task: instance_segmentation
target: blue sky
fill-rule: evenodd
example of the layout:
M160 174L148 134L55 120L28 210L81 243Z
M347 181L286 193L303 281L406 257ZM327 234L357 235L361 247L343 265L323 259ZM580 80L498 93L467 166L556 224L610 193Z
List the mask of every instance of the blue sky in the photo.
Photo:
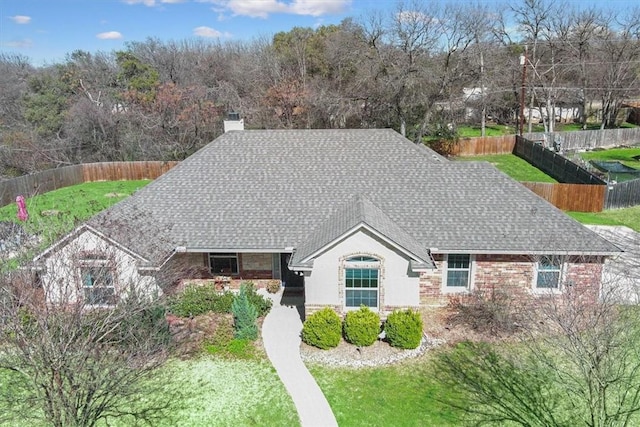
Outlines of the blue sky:
M378 9L391 11L398 3L394 0L0 0L0 51L7 53L17 53L29 57L36 66L64 61L65 55L79 49L91 52L123 49L126 42L143 41L151 36L163 40L180 40L202 38L209 40L248 40L260 36L270 36L279 31L289 31L293 26L312 27L338 23L347 16L357 18L370 11ZM610 0L604 4L627 7L635 4L635 0ZM570 0L575 4L598 4L600 0ZM450 2L469 0L444 0ZM495 4L495 0L484 0Z
M64 60L66 54L78 49L94 52L99 50L108 51L124 48L127 41L143 41L149 37L156 37L162 40L180 40L197 38L227 40L248 40L261 35L272 35L276 32L290 29L294 26L313 27L325 24L339 23L346 16L356 16L385 2L372 0L124 0L0 0L0 51L19 53L31 58L36 65Z

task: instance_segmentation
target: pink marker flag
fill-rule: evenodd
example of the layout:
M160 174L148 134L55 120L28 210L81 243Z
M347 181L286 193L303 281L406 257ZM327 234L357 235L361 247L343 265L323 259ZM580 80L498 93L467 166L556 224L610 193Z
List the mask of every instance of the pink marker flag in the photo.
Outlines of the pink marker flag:
M24 196L20 195L16 197L16 202L18 209L17 216L20 221L25 221L27 220L29 216L26 208Z

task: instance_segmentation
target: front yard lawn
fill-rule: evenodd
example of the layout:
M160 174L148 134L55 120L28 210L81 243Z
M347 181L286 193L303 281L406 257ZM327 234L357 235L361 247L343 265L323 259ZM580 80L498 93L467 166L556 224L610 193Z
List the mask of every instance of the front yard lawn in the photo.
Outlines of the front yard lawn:
M296 410L292 401L271 365L267 361L253 360L233 360L208 356L204 356L191 360L173 360L158 370L156 381L170 381L169 392L159 396L149 396L149 398L171 403L171 417L153 425L157 427L262 426L298 426L299 422ZM47 424L34 424L33 418L27 419L23 418L6 420L0 415L0 425L16 427L43 427ZM110 420L108 426L125 427L132 425L132 419ZM0 385L6 393L5 385L0 375ZM106 426L106 423L100 423L99 426Z
M206 356L192 360L175 360L165 367L162 374L167 375L183 392L173 419L157 426L168 426L201 427L214 426L299 426L298 415L291 399L287 393L277 374L269 362L256 360L233 360Z
M554 183L558 182L540 170L533 166L523 159L513 154L501 154L499 155L493 155L462 157L458 157L454 160L463 161L486 161L491 163L498 169L508 175L513 179L517 181L538 182Z
M435 380L430 353L418 358L395 365L373 368L333 368L310 363L309 368L328 400L340 427L365 426L456 426L461 424L461 413L439 402L443 395L451 392Z

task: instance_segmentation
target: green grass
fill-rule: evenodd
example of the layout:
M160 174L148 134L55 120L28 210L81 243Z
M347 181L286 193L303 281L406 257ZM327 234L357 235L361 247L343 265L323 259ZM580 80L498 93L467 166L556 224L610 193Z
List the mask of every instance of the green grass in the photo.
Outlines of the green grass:
M618 161L630 167L640 169L640 161L633 158L635 156L640 156L640 147L633 147L629 148L615 148L604 150L598 150L579 153L580 155L586 161L592 160L601 161Z
M204 426L247 426L251 425L288 426L299 425L297 413L292 401L274 369L268 362L251 360L232 360L209 357L189 361L175 360L158 374L167 374L178 390L183 391L180 401L180 407L173 412L173 419L156 425L193 427Z
M485 136L495 136L510 135L517 133L517 128L512 126L496 125L487 125L485 128ZM459 137L463 138L472 137L481 137L481 126L470 125L468 126L462 126L458 127L458 131Z
M632 147L630 148L615 148L604 150L598 150L579 153L581 158L586 161L594 160L599 161L618 161L627 166L640 170L640 161L633 158L635 156L640 156L640 147ZM609 175L608 179L620 182L640 178L640 175L628 173L612 173Z
M188 360L174 359L156 372L156 377L150 380L168 384L164 391L147 397L150 401L159 401L171 404L170 417L152 425L159 427L260 426L299 426L298 416L294 405L275 371L269 363L263 360L233 360L204 356L198 359ZM7 423L0 422L0 426L25 427L45 427L44 423L38 424L31 418L20 417ZM118 427L127 427L133 425L133 419L110 420L108 425ZM30 415L37 416L37 408ZM104 422L98 426L107 426Z
M314 364L308 367L324 393L341 427L368 426L460 426L462 414L439 402L450 391L435 380L430 355L396 365L373 368L333 368Z
M567 212L571 217L584 224L605 225L624 225L640 233L640 206L635 206L629 208L609 210L597 213Z
M492 124L485 127L485 132L486 136L491 136L512 135L518 133L518 128L515 126L509 126ZM475 137L481 137L481 126L475 125L458 126L458 134L460 138ZM578 123L557 123L554 130L558 132L565 131L578 131L582 130L582 125ZM587 130L600 130L600 124L598 123L587 123ZM532 132L544 132L544 126L540 124L535 124L532 128ZM624 128L633 128L638 126L625 122L619 127ZM528 126L525 124L525 132L528 132Z
M512 154L502 154L500 155L472 156L473 157L459 157L455 160L468 161L486 161L492 163L495 167L511 177L513 179L518 181L539 182L556 183L557 181L524 160Z
M71 231L78 223L87 219L130 195L150 182L149 180L135 180L131 181L111 181L91 182L63 188L36 196L26 198L26 204L29 214L29 218L25 224L25 228L31 233L52 235L51 230L55 230L55 236ZM18 221L16 217L17 209L16 204L14 203L0 208L0 221Z

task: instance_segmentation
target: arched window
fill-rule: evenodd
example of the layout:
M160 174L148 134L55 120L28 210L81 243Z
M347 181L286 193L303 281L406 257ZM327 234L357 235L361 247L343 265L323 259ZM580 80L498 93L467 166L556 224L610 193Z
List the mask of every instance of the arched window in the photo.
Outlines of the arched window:
M363 305L372 308L377 308L379 300L380 262L378 259L368 256L354 256L345 260L345 306L348 308L358 308Z

